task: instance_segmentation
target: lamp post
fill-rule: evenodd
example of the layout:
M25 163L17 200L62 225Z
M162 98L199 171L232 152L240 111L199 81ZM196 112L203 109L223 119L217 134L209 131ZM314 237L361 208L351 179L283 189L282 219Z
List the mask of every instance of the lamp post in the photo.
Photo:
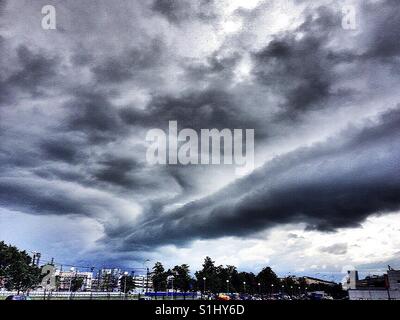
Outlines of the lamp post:
M271 298L273 296L274 292L274 284L271 284Z
M203 293L205 293L206 289L206 277L203 277Z
M261 283L258 283L259 293L260 296L261 294Z
M171 275L167 277L167 289L168 287L168 282L171 281L172 299L173 298L174 300L174 294L173 296L174 290L174 286L173 282L175 277L172 275Z
M227 287L227 293L229 293L229 282L231 281L227 280L226 279Z
M146 259L145 261L144 259L143 266L146 271L146 283L145 292L147 293L148 291L149 269L147 265L146 266L147 262L150 262L150 259ZM143 286L144 284L144 277L143 279Z
M243 285L244 289L244 293L246 293L246 283L244 280Z

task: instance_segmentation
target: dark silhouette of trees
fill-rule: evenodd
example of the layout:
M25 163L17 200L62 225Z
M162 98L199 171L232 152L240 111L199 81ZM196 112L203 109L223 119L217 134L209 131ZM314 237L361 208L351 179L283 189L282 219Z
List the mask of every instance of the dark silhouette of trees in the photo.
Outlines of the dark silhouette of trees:
M160 262L156 262L153 268L152 269L152 277L153 287L154 291L166 291L167 287L167 280L168 274L165 270L163 264Z
M40 269L36 266L32 265L32 258L24 251L19 251L16 247L7 245L2 241L0 244L0 278L4 284L5 288L9 290L26 291L38 285L42 278Z

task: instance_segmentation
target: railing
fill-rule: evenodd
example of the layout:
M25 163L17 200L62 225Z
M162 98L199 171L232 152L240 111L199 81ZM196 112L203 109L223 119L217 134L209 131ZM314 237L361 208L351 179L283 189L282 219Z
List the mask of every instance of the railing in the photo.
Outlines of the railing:
M24 295L28 296L32 300L138 300L142 299L163 300L195 300L199 298L197 293L173 294L172 293L163 295L159 293L153 295L136 293L134 294L125 294L121 292L68 292L46 291L32 291ZM4 299L8 296L13 295L18 295L17 291L0 291L0 299Z

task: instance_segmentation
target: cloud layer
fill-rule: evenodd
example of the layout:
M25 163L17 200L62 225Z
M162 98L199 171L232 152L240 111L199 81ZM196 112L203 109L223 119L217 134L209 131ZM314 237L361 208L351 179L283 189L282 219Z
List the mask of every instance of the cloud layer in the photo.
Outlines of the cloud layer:
M43 219L55 216L59 219L81 219L101 226L102 236L88 240L101 247L102 252L140 255L164 245L190 246L191 241L235 237L246 239L260 235L266 230L291 224L300 224L311 230L329 232L345 227L356 227L370 216L399 210L400 102L396 89L399 85L399 5L393 0L353 2L357 15L357 30L342 29L342 5L349 1L187 1L152 0L109 3L103 0L83 4L72 1L51 1L57 11L57 30L42 30L40 9L50 1L3 1L0 5L0 207ZM233 166L149 166L146 162L146 131L153 128L167 129L169 120L177 120L180 128L255 129L257 170L244 178L235 177ZM337 245L322 247L321 252L344 253L348 249L342 242Z

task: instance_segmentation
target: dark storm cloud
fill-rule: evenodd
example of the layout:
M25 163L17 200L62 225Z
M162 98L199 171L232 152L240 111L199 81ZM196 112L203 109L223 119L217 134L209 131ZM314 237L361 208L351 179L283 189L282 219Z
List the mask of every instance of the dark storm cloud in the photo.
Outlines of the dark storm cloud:
M179 96L172 95L162 96L157 96L150 102L145 110L141 110L130 108L126 108L122 110L120 115L124 122L131 125L140 126L162 128L168 127L168 121L177 120L179 128L190 128L197 130L204 128L215 128L219 129L228 128L256 128L260 127L259 120L254 118L254 115L244 113L240 111L240 107L230 93L222 89L207 88L206 90L186 92Z
M135 80L139 75L148 72L152 69L157 67L161 63L162 55L164 51L163 44L159 39L154 39L146 46L142 46L139 48L132 48L123 52L119 57L114 56L106 58L105 61L101 61L96 65L92 67L92 71L95 76L97 81L101 83L118 83L129 80ZM90 62L85 60L85 56L77 56L74 60L78 63Z
M41 143L40 147L43 152L43 156L47 159L64 161L70 163L75 162L79 160L78 155L78 151L75 144L69 141L52 140L48 140Z
M183 21L194 18L199 18L197 19L208 21L216 18L215 10L213 10L214 0L209 0L191 1L185 0L181 1L167 0L154 0L152 7L153 11L165 17L170 23L178 24Z
M101 143L117 139L120 135L124 133L124 129L113 105L109 101L109 97L102 93L85 89L76 89L73 93L73 98L63 106L68 115L69 114L67 121L65 130L80 132L84 133L91 143Z
M317 11L309 14L303 24L293 33L285 33L278 36L264 48L253 55L255 65L253 72L261 83L281 93L286 100L281 106L282 112L281 116L295 118L306 111L323 107L329 98L333 98L339 94L331 89L337 80L333 70L336 65L344 60L334 60L332 56L337 57L337 53L327 48L330 39L329 35L334 33L341 25L341 17L340 13L329 8L320 7ZM303 37L296 37L301 33Z
M41 96L51 83L52 79L56 76L60 61L57 57L49 56L42 52L36 52L21 44L16 51L16 69L11 74L4 77L0 77L0 105L16 100L16 94L21 93L25 94L29 93L34 98ZM2 46L2 41L0 37L0 46ZM0 69L4 69L3 65Z
M304 222L311 229L317 229L323 231L332 231L342 227L354 227L370 215L392 211L400 208L400 108L381 116L380 122L362 129L349 129L340 135L327 141L308 148L303 148L269 162L249 176L204 199L190 203L165 217L154 220L137 228L125 245L130 245L140 239L142 243L160 244L200 238L214 238L224 236L245 236L279 224Z
M129 158L111 158L111 159L100 162L102 168L97 171L94 174L98 181L102 181L120 186L131 189L131 190L140 187L143 182L131 175L132 171L141 170L139 169L144 167L136 161Z
M398 57L400 53L400 43L398 39L398 36L400 32L400 21L399 17L400 13L400 7L398 1L394 0L386 0L382 2L369 3L369 2L361 4L362 11L360 16L364 18L364 23L363 28L367 28L371 31L368 38L367 43L369 46L368 50L363 55L368 58L385 59L394 59Z
M5 9L7 4L7 0L0 0L0 16L1 16L5 13Z
M300 126L314 129L317 138L323 130L311 111L326 110L333 116L346 99L355 106L351 90L338 89L342 80L352 80L352 71L358 69L360 80L367 83L378 74L382 66L396 67L399 51L399 7L397 1L388 0L364 5L362 15L369 24L354 40L353 50L331 45L341 33L341 12L327 7L309 10L303 24L295 30L278 32L260 47L243 48L243 44L261 39L220 32L213 1L179 1L155 0L143 5L117 2L111 6L106 0L83 6L76 2L63 1L58 5L61 23L66 25L64 32L57 33L60 41L54 45L43 31L32 35L35 48L20 44L19 30L9 26L13 40L0 36L0 105L5 108L0 109L0 206L38 215L78 215L92 217L105 226L104 242L117 242L120 249L128 251L148 246L230 236L246 236L273 226L289 223L304 223L311 229L330 231L356 225L372 214L399 209L399 139L400 117L398 109L383 116L379 122L362 129L353 128L322 144L300 149L269 162L252 174L201 200L193 201L178 209L164 211L166 206L176 208L193 199L199 199L216 178L209 169L187 166L148 167L144 162L144 145L138 147L132 140L143 142L140 135L149 128L167 128L169 120L177 120L179 128L255 128L257 142L265 149L289 132L296 134L298 128L280 120L295 119ZM190 47L194 42L178 28L195 28L199 22L212 25L216 43L203 44L205 51ZM252 73L238 83L235 78L238 65L249 54L253 64ZM131 102L114 103L115 99L134 96L138 87L147 93L141 110ZM129 206L142 205L141 223L131 222ZM388 80L395 81L397 76L394 72L390 79L377 77L384 89ZM367 101L373 92L360 88ZM53 99L38 101L19 98L47 98L46 93ZM343 63L351 71L336 73ZM16 24L22 26L27 23L22 14ZM162 29L166 24L164 18L170 22L167 36ZM340 248L323 248L327 252L339 252ZM221 39L221 48L208 50L207 46L217 46ZM278 104L280 117L276 117L274 103ZM128 222L117 215L123 210ZM19 110L11 105L15 102L22 106ZM348 120L354 116L350 107ZM269 94L275 97L270 105Z
M0 181L0 205L15 210L28 210L32 213L37 214L54 214L56 213L60 215L69 214L78 214L85 215L89 214L88 208L85 204L78 201L71 195L60 190L48 188L47 190L43 190L43 185L41 186L31 180L4 178Z

